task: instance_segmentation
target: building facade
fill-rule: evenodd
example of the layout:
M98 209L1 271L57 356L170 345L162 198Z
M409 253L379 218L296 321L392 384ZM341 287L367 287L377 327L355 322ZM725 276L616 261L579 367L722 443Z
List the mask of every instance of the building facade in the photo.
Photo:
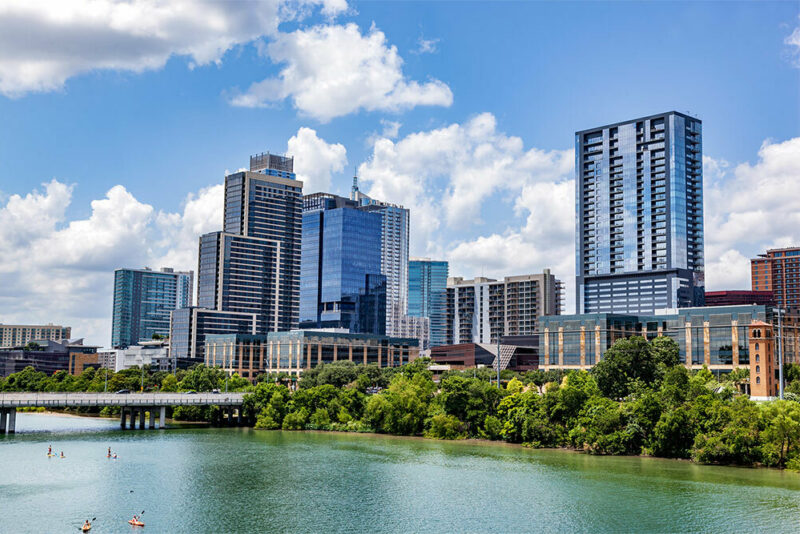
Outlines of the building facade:
M386 334L393 336L404 336L402 329L403 316L407 314L408 302L408 274L410 230L410 211L402 206L374 199L363 193L358 188L357 179L355 176L351 192L351 200L356 201L362 210L378 213L382 216L382 242L381 273L386 277L387 293L387 301Z
M192 271L184 272L176 272L169 268L163 268L159 271L146 269L116 269L114 275L114 290L111 343L112 347L122 348L152 339L154 334L166 337L169 335L170 313L175 309L190 306L192 302L193 275Z
M382 216L378 213L358 209L355 203L345 198L323 193L315 193L304 198L303 231L301 262L300 325L302 329L325 328L343 328L354 333L386 334L386 323L387 280L381 272L382 246Z
M498 349L499 347L500 361L500 371L507 369L523 373L529 370L539 369L538 340L537 336L508 336L502 338L499 344L487 344L467 343L451 345L442 345L430 348L430 356L436 364L447 365L451 369L462 369L488 367L496 369Z
M51 324L41 325L7 325L0 323L0 347L15 347L24 345L29 342L35 340L66 341L70 339L71 335L71 327Z
M714 306L737 305L759 304L760 305L775 306L776 304L774 297L771 291L726 290L722 291L705 292L705 306L714 307Z
M544 273L505 277L502 281L481 277L471 280L455 277L448 278L446 306L446 344L479 343L496 343L502 336L527 336L536 334L539 318L546 315L557 315L561 313L562 283L545 268Z
M177 359L187 358L203 360L205 334L234 333L264 334L271 331L290 330L298 327L299 311L302 199L302 185L293 172L293 158L266 153L250 157L250 169L225 176L225 189L223 230L203 235L199 239L198 272L198 307L174 313L172 318L171 349Z
M270 333L266 335L236 335L232 334L208 336L206 340L205 363L210 366L220 366L229 373L236 373L253 381L261 373L285 373L296 376L320 364L346 360L359 364L374 364L380 367L397 367L411 362L418 356L419 350L416 339L327 331L295 330L297 331Z
M447 297L448 263L444 261L435 261L425 258L415 258L409 261L408 315L414 317L421 317L428 318L428 327L427 339L422 348L427 348L447 343Z
M669 336L679 345L681 363L692 369L701 369L704 365L714 372L727 372L738 367L749 367L752 363L748 328L755 322L777 323L776 309L770 306L754 305L743 305L678 309L663 315L633 315L604 313L543 317L540 322L539 350L540 364L542 368L588 369L601 360L606 350L617 340L633 336L642 336L650 340L657 336ZM781 330L785 362L800 363L800 340L797 316L784 316Z
M702 125L700 120L674 111L580 131L575 133L576 210L576 312L581 313L652 313L658 309L703 306L704 271L702 145Z
M800 307L800 247L778 249L771 249L751 260L751 287L753 291L768 291L773 294L776 305L782 308L795 307Z
M194 307L177 309L171 313L170 338L170 356L173 360L173 366L184 367L203 360L206 336L216 334L238 333L256 335L258 327L258 315L254 313L233 312Z
M73 374L79 374L88 366L98 368L97 347L84 345L82 339L70 341L66 340L60 341L43 340L26 342L25 346L22 346L0 349L0 376L6 377L11 374L19 372L30 366L39 372L43 372L49 376L58 371L63 371Z
M171 357L169 351L169 343L162 341L149 341L123 349L118 350L115 360L114 370L118 372L124 369L139 367L145 365L150 366L151 371L161 371L174 372L176 368L175 363Z

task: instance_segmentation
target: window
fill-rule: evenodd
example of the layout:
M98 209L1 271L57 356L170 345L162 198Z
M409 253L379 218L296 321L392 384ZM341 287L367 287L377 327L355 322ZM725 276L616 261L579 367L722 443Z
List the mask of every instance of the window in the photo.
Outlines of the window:
M756 379L756 383L759 384L760 384L760 376L757 376Z
M756 373L760 373L760 367L758 364L756 367Z
M760 357L757 353L756 355L756 362L759 363L760 361Z

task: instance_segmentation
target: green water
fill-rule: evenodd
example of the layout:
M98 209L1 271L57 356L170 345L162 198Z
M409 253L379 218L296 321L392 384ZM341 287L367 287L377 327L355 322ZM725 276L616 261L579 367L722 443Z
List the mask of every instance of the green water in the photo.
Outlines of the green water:
M534 451L512 446L446 442L365 435L271 432L237 429L184 428L161 431L119 431L116 421L22 413L17 420L18 435L0 438L0 532L76 532L85 518L98 517L91 534L110 532L174 533L189 532L614 532L800 532L800 475L769 470L712 467L659 459L597 457L558 451ZM125 521L144 509L145 530L132 528ZM45 457L49 443L67 459ZM120 455L117 461L104 457L109 446Z

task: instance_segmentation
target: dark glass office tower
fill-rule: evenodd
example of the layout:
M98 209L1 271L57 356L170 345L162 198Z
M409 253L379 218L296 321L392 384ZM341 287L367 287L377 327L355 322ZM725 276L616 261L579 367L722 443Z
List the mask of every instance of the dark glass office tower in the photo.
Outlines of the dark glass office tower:
M342 197L324 193L315 193L304 198L300 302L300 328L345 328L354 333L385 334L387 287L386 275L381 274L382 243L381 239L382 217L380 213L358 209L356 203Z
M202 235L199 241L198 288L198 307L220 311L257 314L257 334L293 329L298 327L299 304L301 220L302 214L302 183L294 178L292 158L268 154L261 154L250 158L251 170L228 175L225 179L224 231Z
M653 313L656 309L702 306L704 294L702 142L702 125L700 120L674 111L576 132L575 142L576 204L576 308L578 313Z

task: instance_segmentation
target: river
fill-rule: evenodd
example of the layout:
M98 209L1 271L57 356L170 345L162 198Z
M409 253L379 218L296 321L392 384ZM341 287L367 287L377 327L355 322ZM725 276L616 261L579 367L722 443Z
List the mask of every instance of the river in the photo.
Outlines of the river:
M44 414L17 414L17 435L0 437L0 532L77 532L84 519L97 517L91 534L138 531L151 533L298 532L727 532L800 532L800 475L772 470L701 466L682 461L629 457L597 457L561 451L540 451L500 444L449 442L385 436L194 427L172 428L162 431L120 431L116 421ZM129 526L125 521L143 510L144 530ZM64 450L65 459L45 457L49 444L57 454ZM105 458L108 446L119 455L117 460Z

